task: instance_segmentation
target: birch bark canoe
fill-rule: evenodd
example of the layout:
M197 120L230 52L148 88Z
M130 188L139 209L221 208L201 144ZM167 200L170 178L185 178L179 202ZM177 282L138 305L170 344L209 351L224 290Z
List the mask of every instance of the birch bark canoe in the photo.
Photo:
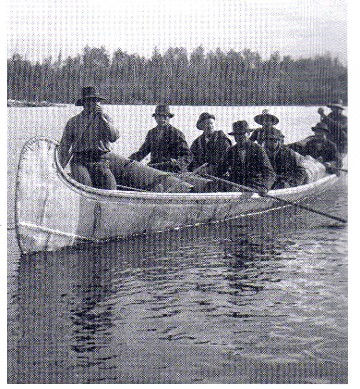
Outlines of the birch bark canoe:
M60 166L56 151L57 142L43 137L30 139L24 146L20 156L16 182L15 215L17 237L21 253L26 254L42 251L51 251L88 242L101 242L141 234L168 230L207 223L219 222L236 218L264 215L265 217L274 210L288 206L270 198L244 192L188 193L163 193L97 189L85 186L72 179ZM292 188L276 190L268 192L281 198L297 202L316 195L332 186L339 178L335 175L329 175L316 182Z

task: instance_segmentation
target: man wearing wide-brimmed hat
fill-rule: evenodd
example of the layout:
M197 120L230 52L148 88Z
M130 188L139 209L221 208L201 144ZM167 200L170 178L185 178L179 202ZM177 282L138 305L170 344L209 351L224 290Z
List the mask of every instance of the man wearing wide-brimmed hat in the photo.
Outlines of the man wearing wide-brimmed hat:
M261 194L265 194L271 187L275 178L275 174L264 148L257 144L248 140L248 136L250 132L248 123L244 120L233 123L233 131L228 134L234 136L236 144L228 149L223 159L220 163L217 170L217 175L221 176L228 173L232 182L252 188Z
M71 171L73 178L84 185L93 186L104 189L116 189L116 181L114 176L110 169L110 144L116 141L119 136L119 132L113 125L109 116L104 113L100 103L106 100L98 92L94 86L87 86L82 88L82 96L75 103L76 106L83 106L83 111L79 114L73 117L67 122L59 147L59 160L63 168L70 160Z
M263 145L264 139L264 135L269 129L274 128L275 125L279 123L279 119L274 115L269 113L268 109L264 109L261 114L254 116L254 120L258 125L259 123L262 127L254 129L251 134L249 138L249 140L256 142L261 145Z
M269 128L264 134L264 147L273 168L276 174L276 178L274 184L272 185L272 189L280 189L288 187L292 187L304 184L309 180L305 169L301 162L302 157L294 151L283 144L284 135L277 128Z
M208 174L214 174L219 163L228 149L230 148L232 144L230 139L226 136L224 132L220 130L218 131L215 130L215 116L207 112L202 112L197 121L196 126L202 133L199 137L194 140L190 148L192 155L192 161L188 168L189 172L206 164L208 165L201 170Z
M323 122L318 122L312 129L314 132L315 136L307 142L305 146L302 151L303 156L309 155L315 159L316 159L324 164L328 173L339 173L338 168L341 168L342 164L341 156L339 152L335 143L327 139L329 132L327 124Z
M324 110L321 106L318 110L319 115L320 114L321 121L327 124L329 132L328 135L328 139L334 142L337 146L339 153L347 153L347 117L343 113L345 108L343 105L342 99L334 102L327 105L327 107L331 109L331 112L327 115L325 115Z
M169 111L170 109L168 105L158 105L153 116L157 122L157 126L149 131L144 142L138 151L132 154L129 158L133 160L140 161L150 153L150 161L149 166L153 167L160 170L174 172L176 173L186 171L187 166L191 161L191 156L189 148L184 135L181 131L172 126L168 121L175 115Z

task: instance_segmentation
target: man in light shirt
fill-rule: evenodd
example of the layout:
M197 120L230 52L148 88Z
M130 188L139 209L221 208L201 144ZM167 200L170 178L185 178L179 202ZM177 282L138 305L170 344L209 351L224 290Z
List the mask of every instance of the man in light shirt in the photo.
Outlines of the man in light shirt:
M77 181L85 185L105 189L116 189L116 180L110 168L110 163L111 151L110 144L116 141L119 137L119 132L113 125L109 116L104 113L100 103L106 99L102 98L93 86L89 86L82 89L82 97L78 99L75 105L84 107L83 111L79 114L73 117L67 122L59 147L59 161L64 168L69 161L70 163L72 177Z

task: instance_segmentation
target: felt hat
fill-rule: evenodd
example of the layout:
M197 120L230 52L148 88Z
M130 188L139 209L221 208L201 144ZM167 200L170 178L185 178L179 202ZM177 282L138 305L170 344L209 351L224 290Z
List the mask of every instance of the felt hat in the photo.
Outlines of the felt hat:
M284 137L284 136L281 131L275 128L271 128L267 130L265 130L263 135L264 139L283 139Z
M341 99L339 100L334 102L327 105L327 107L332 108L340 108L338 109L344 110L345 109L343 105L343 101Z
M155 117L157 115L164 115L170 118L171 118L175 115L171 113L168 105L157 105L155 109L155 113L151 116Z
M94 86L87 86L82 88L82 97L76 101L75 105L77 106L81 106L83 105L85 100L87 99L94 98L98 99L100 101L104 101L106 100L104 97L100 96L98 92Z
M202 128L200 128L200 126L201 122L207 119L211 119L215 120L215 116L211 114L207 113L209 112L204 112L202 113L201 113L196 124L196 127L200 130L202 130Z
M262 125L265 118L267 119L270 118L272 122L273 125L275 125L280 122L279 121L279 119L274 115L268 113L270 112L266 109L265 108L262 112L262 114L257 115L254 117L254 121L259 124Z
M250 129L248 124L247 121L243 120L235 122L234 122L232 126L233 130L232 132L228 133L228 135L242 134L244 131L248 133L250 132Z
M329 130L327 124L322 122L317 123L314 127L312 127L313 132L314 131L315 131L319 130L324 131L328 133L329 133Z

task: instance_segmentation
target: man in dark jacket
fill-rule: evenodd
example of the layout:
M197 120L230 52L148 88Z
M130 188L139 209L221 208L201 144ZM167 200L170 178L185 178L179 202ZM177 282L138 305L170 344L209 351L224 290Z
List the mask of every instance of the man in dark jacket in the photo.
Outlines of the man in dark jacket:
M264 140L264 136L269 129L275 128L274 126L279 123L279 119L274 115L270 114L268 110L264 109L261 114L254 116L254 120L258 125L259 123L262 127L254 129L251 135L250 134L249 140L256 142L261 145L263 146Z
M188 165L191 161L191 156L189 148L184 135L181 131L170 125L169 120L174 116L170 111L168 105L158 105L153 116L157 122L157 126L149 131L143 144L138 151L132 154L128 159L140 161L150 153L151 155L150 166L160 170L173 172L177 173L186 171Z
M192 155L192 161L188 168L189 171L193 171L194 169L198 168L206 163L209 165L203 168L203 172L210 174L215 174L217 166L227 151L232 145L230 140L223 131L215 131L214 128L215 116L204 111L199 117L196 127L203 132L199 137L194 140L190 148Z
M272 186L272 189L279 189L297 186L306 183L308 178L305 168L301 165L300 161L302 157L298 154L283 144L284 135L278 130L274 128L266 132L264 140L264 147L273 168L276 174L276 179Z
M322 122L327 124L329 132L328 139L335 143L340 153L347 153L347 117L343 113L344 107L341 100L327 105L332 111L327 115L324 114L324 109L320 107L318 110Z
M275 178L275 174L270 162L264 149L259 145L248 140L247 137L250 131L248 124L245 120L233 123L233 131L229 134L235 137L236 144L228 149L223 159L218 166L216 175L221 176L228 172L230 181L242 185L249 187L261 194L265 194L271 187Z
M312 129L314 132L315 136L307 142L301 153L305 156L309 155L321 162L325 165L328 173L337 173L339 172L338 168L341 168L342 164L342 160L335 143L327 139L327 135L329 134L328 126L324 122L319 122Z

